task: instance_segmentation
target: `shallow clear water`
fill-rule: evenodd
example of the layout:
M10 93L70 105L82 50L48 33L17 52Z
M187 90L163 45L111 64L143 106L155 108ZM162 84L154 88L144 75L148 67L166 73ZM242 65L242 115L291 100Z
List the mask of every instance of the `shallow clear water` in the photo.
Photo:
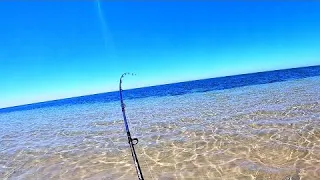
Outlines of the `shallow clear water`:
M126 108L133 137L140 138L136 149L145 179L289 179L296 179L315 180L320 178L320 76L306 78L266 84L246 86L214 91L189 93L175 96L150 97L126 100ZM123 124L120 105L119 101L76 104L70 104L18 111L0 113L0 179L136 179L135 171Z

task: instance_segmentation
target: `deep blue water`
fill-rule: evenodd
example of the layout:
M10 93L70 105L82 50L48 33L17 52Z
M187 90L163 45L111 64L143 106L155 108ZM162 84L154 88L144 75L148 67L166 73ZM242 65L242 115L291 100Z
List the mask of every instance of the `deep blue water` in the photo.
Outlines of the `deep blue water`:
M228 89L238 87L252 85L263 84L297 79L311 77L320 75L320 66L309 66L311 67L306 67L272 71L247 74L223 77L199 80L170 84L126 90L124 90L124 99L130 99L143 98L153 96L172 96L185 94L189 93ZM90 95L71 98L38 103L18 106L0 109L0 113L24 110L27 110L45 107L66 105L91 103L102 102L106 102L119 101L119 93L117 90L116 92L112 92Z

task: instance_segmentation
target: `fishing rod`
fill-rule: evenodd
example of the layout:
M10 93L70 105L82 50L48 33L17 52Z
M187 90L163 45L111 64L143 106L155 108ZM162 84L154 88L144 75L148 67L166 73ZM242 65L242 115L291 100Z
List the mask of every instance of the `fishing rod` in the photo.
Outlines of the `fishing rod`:
M125 126L128 139L128 142L130 146L131 152L135 166L138 177L139 180L144 180L140 166L138 160L135 150L134 145L136 145L138 143L138 139L136 138L131 138L131 134L130 133L128 124L125 112L125 105L123 101L122 90L122 78L126 75L135 75L131 73L123 73L120 79L119 88L120 97L122 112Z

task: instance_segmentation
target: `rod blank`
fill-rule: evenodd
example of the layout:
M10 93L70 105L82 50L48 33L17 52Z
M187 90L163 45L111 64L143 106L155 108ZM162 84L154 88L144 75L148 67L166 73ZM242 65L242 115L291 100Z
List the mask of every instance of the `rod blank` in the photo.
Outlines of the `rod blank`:
M122 78L126 75L135 75L131 73L123 73L120 79L119 88L120 98L122 111L125 127L128 139L128 142L130 146L131 152L133 159L137 174L139 180L144 180L142 173L137 156L135 151L134 144L135 146L138 142L138 139L136 138L132 138L130 133L128 124L125 112L125 105L123 101L122 90Z

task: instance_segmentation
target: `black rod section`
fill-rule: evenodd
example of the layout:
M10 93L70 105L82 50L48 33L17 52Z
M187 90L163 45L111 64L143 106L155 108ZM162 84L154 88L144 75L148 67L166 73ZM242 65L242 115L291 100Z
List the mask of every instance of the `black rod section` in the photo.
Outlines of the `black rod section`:
M123 73L120 79L119 87L120 97L122 112L125 126L127 134L128 140L128 142L130 146L131 152L135 166L138 177L139 180L144 180L140 166L138 160L135 150L134 145L136 145L138 143L138 139L136 138L131 138L131 134L130 133L128 124L125 112L125 105L123 101L122 90L122 78L126 75L134 75L131 73Z

